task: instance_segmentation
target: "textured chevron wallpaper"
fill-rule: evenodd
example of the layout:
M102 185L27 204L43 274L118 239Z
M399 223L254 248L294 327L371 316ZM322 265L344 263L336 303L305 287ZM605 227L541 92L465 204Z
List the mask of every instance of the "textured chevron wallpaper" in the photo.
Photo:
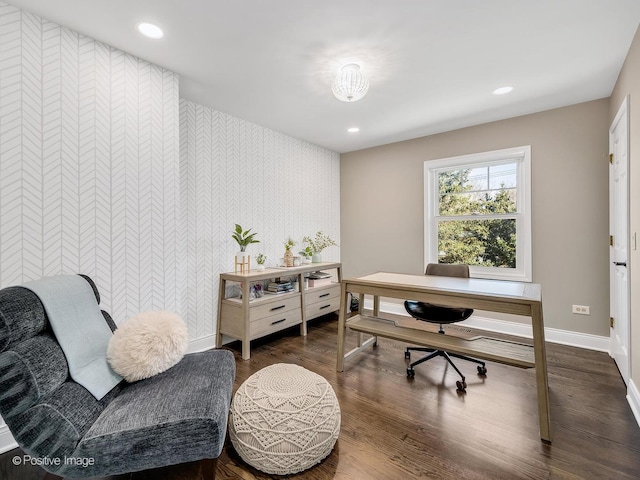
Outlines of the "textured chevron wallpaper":
M98 284L105 309L119 322L140 311L156 308L180 309L178 258L181 250L178 234L179 196L179 96L177 75L11 6L0 2L0 288L48 275L82 272L91 276Z
M232 255L237 249L229 234L236 222L256 230L262 243L250 247L252 253L265 252L271 264L283 255L283 242L289 235L298 240L321 229L339 241L339 154L178 98L178 75L65 28L0 2L0 288L49 275L83 272L97 281L102 297L102 305L119 323L140 311L163 308L179 311L188 322L191 340L205 340L197 346L212 346L219 272L233 269ZM10 436L0 417L0 451L12 445ZM326 260L339 260L338 246L324 251Z
M340 217L339 212L339 154L186 100L180 100L180 169L182 216L182 230L186 236L186 281L183 288L183 312L193 337L202 338L213 334L217 302L219 273L233 270L233 254L239 250L230 235L235 223L239 223L245 228L253 228L261 242L247 247L253 257L260 251L268 256L267 265L273 265L284 253L284 242L289 235L299 243L304 235L313 235L320 229L339 242ZM324 260L339 261L339 247L330 247L323 252Z

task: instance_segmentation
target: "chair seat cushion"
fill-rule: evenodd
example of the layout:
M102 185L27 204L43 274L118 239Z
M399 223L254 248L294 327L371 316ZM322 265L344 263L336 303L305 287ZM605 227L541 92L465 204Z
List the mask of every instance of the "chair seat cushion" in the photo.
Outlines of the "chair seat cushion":
M80 442L74 454L75 458L93 458L95 464L82 468L82 476L105 476L194 461L204 458L216 458L220 454L224 441L235 372L235 362L232 352L225 350L211 350L187 355L175 366L156 376L125 386L122 391L105 409ZM59 473L72 475L73 471Z
M474 309L448 307L421 302L411 301L404 301L406 311L413 317L420 320L432 323L445 324L453 323L462 321L470 317Z

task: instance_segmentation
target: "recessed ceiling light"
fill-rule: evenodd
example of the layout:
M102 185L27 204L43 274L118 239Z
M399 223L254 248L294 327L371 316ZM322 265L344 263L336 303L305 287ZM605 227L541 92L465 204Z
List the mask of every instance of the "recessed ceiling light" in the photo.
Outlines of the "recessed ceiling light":
M149 38L155 39L159 39L163 37L163 31L158 26L148 23L139 23L137 26L139 32L143 35Z
M513 87L509 86L506 86L495 89L493 92L494 95L501 95L509 93L513 90Z
M356 133L360 131L359 127L352 127L347 129L347 131L350 133Z

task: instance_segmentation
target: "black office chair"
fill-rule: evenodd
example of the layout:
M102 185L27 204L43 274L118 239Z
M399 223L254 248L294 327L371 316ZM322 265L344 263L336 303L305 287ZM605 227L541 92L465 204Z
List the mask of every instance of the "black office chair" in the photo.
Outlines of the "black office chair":
M414 301L405 301L404 305L407 312L413 317L418 320L439 324L439 334L446 334L442 325L463 321L471 316L473 309L463 308L454 308ZM415 375L414 367L435 357L443 356L461 377L461 381L456 382L457 389L463 392L467 389L465 377L452 361L450 356L479 364L477 368L478 374L484 376L487 372L485 362L463 355L425 347L407 347L405 351L405 359L410 359L410 351L417 351L426 352L430 354L410 364L407 370L407 376L412 379ZM469 278L469 266L462 264L428 264L424 275L430 275Z

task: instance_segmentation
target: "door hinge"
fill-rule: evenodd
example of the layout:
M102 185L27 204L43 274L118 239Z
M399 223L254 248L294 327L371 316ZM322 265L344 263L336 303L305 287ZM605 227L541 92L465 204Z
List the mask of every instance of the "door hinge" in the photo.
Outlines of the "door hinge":
M609 237L609 245L612 246L614 245L614 237L615 236L611 235Z
M615 322L614 317L610 317L610 328L614 328L614 326Z
M614 162L614 155L615 154L611 153L609 155L609 161L612 165Z

